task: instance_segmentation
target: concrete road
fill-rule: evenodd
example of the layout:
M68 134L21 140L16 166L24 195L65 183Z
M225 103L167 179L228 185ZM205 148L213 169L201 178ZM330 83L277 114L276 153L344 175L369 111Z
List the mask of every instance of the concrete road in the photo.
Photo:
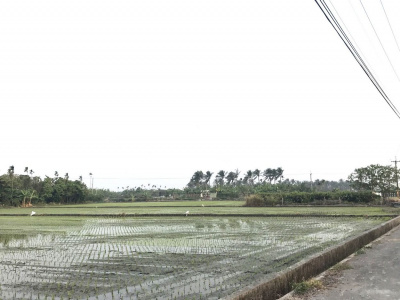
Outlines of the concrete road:
M370 299L379 300L383 299L400 300L400 226L399 226L372 243L370 248L365 248L365 253L353 256L348 262L352 269L342 271L333 287L321 290L302 299L315 300L335 300L339 299L352 300Z

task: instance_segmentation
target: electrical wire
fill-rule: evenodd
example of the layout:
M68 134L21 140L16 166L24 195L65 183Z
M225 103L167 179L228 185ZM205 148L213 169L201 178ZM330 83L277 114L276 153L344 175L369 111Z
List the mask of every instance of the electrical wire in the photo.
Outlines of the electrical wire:
M396 43L397 47L400 53L400 48L397 40L392 27L388 17L382 1L383 0L380 0L381 5L384 12L385 16L387 20L392 33L394 39Z
M345 23L341 17L338 11L334 5L331 0L328 0L330 4L333 8L335 12L339 18L339 19L343 25L346 31L348 32L351 39L360 53L367 65L371 66L368 62L365 55L363 53L361 49L358 45L355 38L352 36L351 32L347 27Z
M353 55L366 74L381 94L387 103L392 109L400 119L400 113L391 101L382 88L359 54L357 50L354 47L341 26L340 25L324 0L320 0L320 3L325 7L326 13L317 2L318 6L319 5L326 17L345 44L346 46Z
M384 46L383 45L375 28L367 12L361 0L359 0L362 7L374 32L383 50L388 61L392 68L392 69L396 76L398 80L399 82L400 80L400 79L389 57L386 51Z
M314 0L319 7L325 16L328 21L332 26L344 43L370 80L374 85L385 101L400 120L400 113L382 88L364 61L361 57L357 50L354 46L341 26L324 0Z

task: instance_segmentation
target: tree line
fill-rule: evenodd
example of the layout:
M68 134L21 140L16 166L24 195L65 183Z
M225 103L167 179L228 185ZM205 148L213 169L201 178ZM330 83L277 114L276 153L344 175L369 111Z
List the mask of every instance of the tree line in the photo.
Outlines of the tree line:
M214 181L214 186L235 185L252 185L261 183L266 182L272 183L273 180L275 184L277 181L281 182L283 178L283 174L284 170L280 166L276 169L267 168L263 171L257 169L253 170L249 170L240 177L241 172L237 169L233 171L227 171L221 170L217 172ZM204 174L202 171L196 171L192 176L187 186L187 187L191 188L196 187L211 187L211 178L214 173L207 170Z
M396 168L390 166L372 165L356 169L348 176L347 180L334 181L319 179L312 181L300 181L283 177L283 168L268 168L263 171L257 169L248 171L242 174L239 170L229 171L221 170L215 174L210 171L203 172L199 171L194 172L187 185L184 189L171 189L166 187L152 185L133 187L119 187L117 192L106 189L96 189L86 186L80 175L79 180L70 180L67 172L61 177L56 170L53 177L47 176L43 178L35 176L35 172L27 167L24 168L22 174L16 174L14 166L10 166L6 174L0 175L0 205L20 206L25 207L40 203L46 204L55 203L71 204L89 202L116 201L146 201L165 198L172 199L197 199L203 189L212 192L217 192L219 199L240 199L252 194L278 193L289 192L319 192L342 191L370 192L386 194L397 192L398 173Z
M45 176L44 180L38 176L34 176L34 171L25 166L23 174L17 174L13 165L8 168L7 173L0 176L0 204L5 205L27 207L31 206L32 202L41 203L63 203L67 204L82 203L88 200L90 192L87 187L82 181L82 176L77 180L71 181L67 172L62 178L56 170L53 177Z

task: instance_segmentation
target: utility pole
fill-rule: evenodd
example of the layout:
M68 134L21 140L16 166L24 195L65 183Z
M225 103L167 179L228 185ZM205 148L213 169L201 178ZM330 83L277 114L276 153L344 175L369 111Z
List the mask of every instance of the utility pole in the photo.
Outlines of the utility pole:
M400 161L397 161L397 157L395 157L395 161L391 161L395 163L395 168L396 184L397 189L396 192L396 196L399 197L399 192L398 179L398 175L397 162L400 162Z
M312 174L310 170L310 179L311 189L312 192L313 188Z

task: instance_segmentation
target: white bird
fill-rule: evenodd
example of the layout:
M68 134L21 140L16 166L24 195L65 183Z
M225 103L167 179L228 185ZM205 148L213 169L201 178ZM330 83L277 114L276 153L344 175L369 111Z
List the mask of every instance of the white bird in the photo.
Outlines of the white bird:
M31 216L35 215L37 213L34 211L32 211L30 215Z
M186 211L185 215L186 213L186 216L188 216L189 212L190 211Z

